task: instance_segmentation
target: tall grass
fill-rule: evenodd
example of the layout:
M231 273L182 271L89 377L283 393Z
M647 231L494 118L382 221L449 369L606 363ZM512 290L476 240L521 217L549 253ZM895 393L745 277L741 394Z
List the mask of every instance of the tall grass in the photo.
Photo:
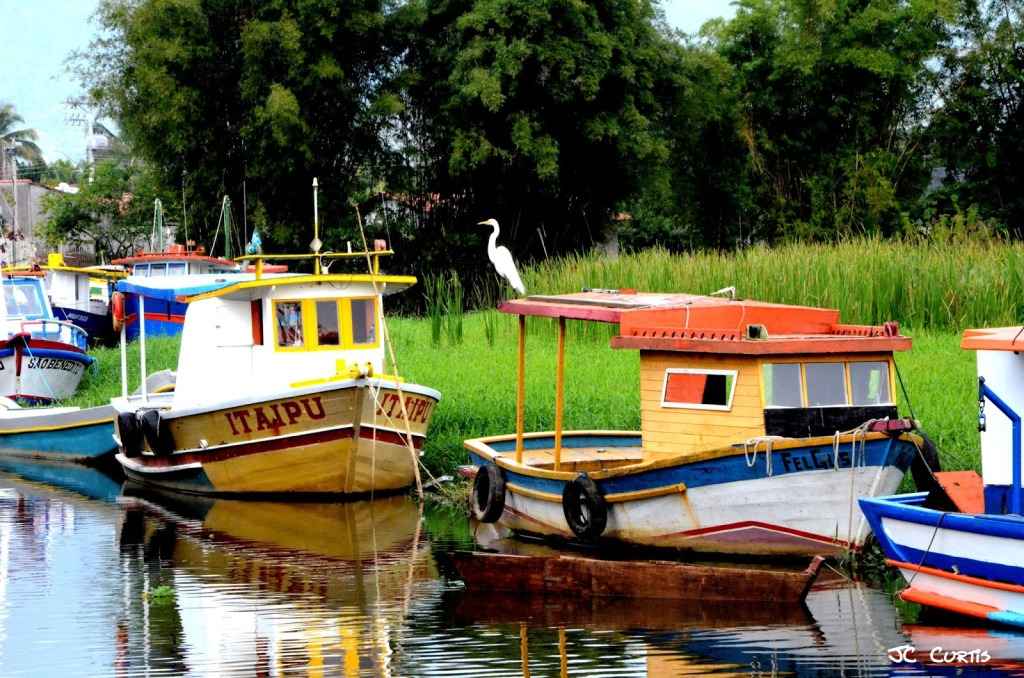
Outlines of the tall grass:
M708 293L734 284L740 297L775 302L838 308L845 322L876 324L893 319L908 327L959 331L966 327L1016 324L1024 320L1024 245L993 240L949 240L934 242L864 238L833 244L791 244L769 248L759 246L733 252L705 252L678 256L657 248L612 259L598 254L577 255L544 261L523 271L523 278L530 295L574 292L586 288L632 288L642 291Z
M120 362L120 347L95 347L88 352L96 359L94 365L88 369L77 391L72 397L61 402L61 405L86 407L90 407L109 403L110 399L119 395L121 391ZM180 337L157 337L147 338L147 371L151 373L164 369L176 370L180 343ZM129 342L127 349L128 383L129 391L133 392L141 386L140 375L139 342Z

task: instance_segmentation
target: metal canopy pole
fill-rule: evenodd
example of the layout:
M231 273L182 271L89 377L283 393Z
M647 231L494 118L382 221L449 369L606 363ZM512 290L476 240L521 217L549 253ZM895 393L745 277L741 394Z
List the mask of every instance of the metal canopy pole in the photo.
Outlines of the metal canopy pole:
M128 398L128 380L127 365L126 342L126 323L123 319L120 331L121 369L121 382L122 398Z
M516 463L522 463L523 453L524 420L525 406L525 351L526 319L524 315L519 315L518 356L517 387L516 418L516 436L515 459Z
M139 293L139 313L138 311L139 325L140 359L141 381L141 392L143 401L148 401L148 390L146 364L146 346L145 323L145 296Z
M564 359L566 324L565 318L560 316L559 318L556 372L556 393L554 459L554 470L559 472L561 461L564 407Z

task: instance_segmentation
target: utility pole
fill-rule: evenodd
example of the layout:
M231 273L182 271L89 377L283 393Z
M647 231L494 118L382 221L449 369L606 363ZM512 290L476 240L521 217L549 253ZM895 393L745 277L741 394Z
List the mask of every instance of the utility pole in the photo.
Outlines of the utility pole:
M17 262L17 247L16 243L18 235L18 192L16 155L15 157L16 148L13 144L4 148L4 153L10 158L13 193L13 221L12 234L10 239L12 252L11 263L13 267Z

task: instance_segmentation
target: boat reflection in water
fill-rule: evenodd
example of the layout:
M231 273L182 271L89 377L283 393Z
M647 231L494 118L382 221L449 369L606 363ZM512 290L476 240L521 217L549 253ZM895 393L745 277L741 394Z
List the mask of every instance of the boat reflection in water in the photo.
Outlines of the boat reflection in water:
M904 626L887 593L836 580L814 587L803 606L733 604L713 606L699 601L593 600L470 594L438 572L442 553L470 545L463 512L429 505L421 517L418 505L403 497L353 503L301 504L216 500L126 491L111 499L119 481L83 467L92 480L70 479L32 462L21 477L0 470L0 675L384 676L515 676L561 676L782 675L955 675L957 667L931 663L889 664L888 649L910 644L918 647L918 660L934 645L953 650L986 649L994 675L1022 675L1024 635L952 625L932 618ZM518 541L517 549L544 548ZM64 488L39 482L45 476Z
M418 585L437 578L421 530L419 507L405 496L348 503L275 503L183 497L128 485L122 502L126 508L119 539L127 570L138 575L130 580L128 597L137 600L124 642L128 652L149 642L142 656L134 656L126 666L132 670L161 667L181 672L196 666L208 674L274 674L293 669L336 675L390 675L391 652Z

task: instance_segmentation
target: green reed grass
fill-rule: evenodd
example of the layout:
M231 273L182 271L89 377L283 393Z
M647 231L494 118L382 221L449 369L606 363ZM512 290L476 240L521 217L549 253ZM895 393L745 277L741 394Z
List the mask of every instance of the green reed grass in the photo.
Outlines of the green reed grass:
M121 391L120 364L120 347L91 348L89 352L95 359L94 365L88 369L77 391L72 397L61 402L62 405L88 407L110 403L110 399L119 395ZM151 373L164 369L176 370L180 341L180 337L147 337L147 370ZM127 350L127 361L129 377L128 383L129 391L134 392L140 385L139 342L129 342Z

